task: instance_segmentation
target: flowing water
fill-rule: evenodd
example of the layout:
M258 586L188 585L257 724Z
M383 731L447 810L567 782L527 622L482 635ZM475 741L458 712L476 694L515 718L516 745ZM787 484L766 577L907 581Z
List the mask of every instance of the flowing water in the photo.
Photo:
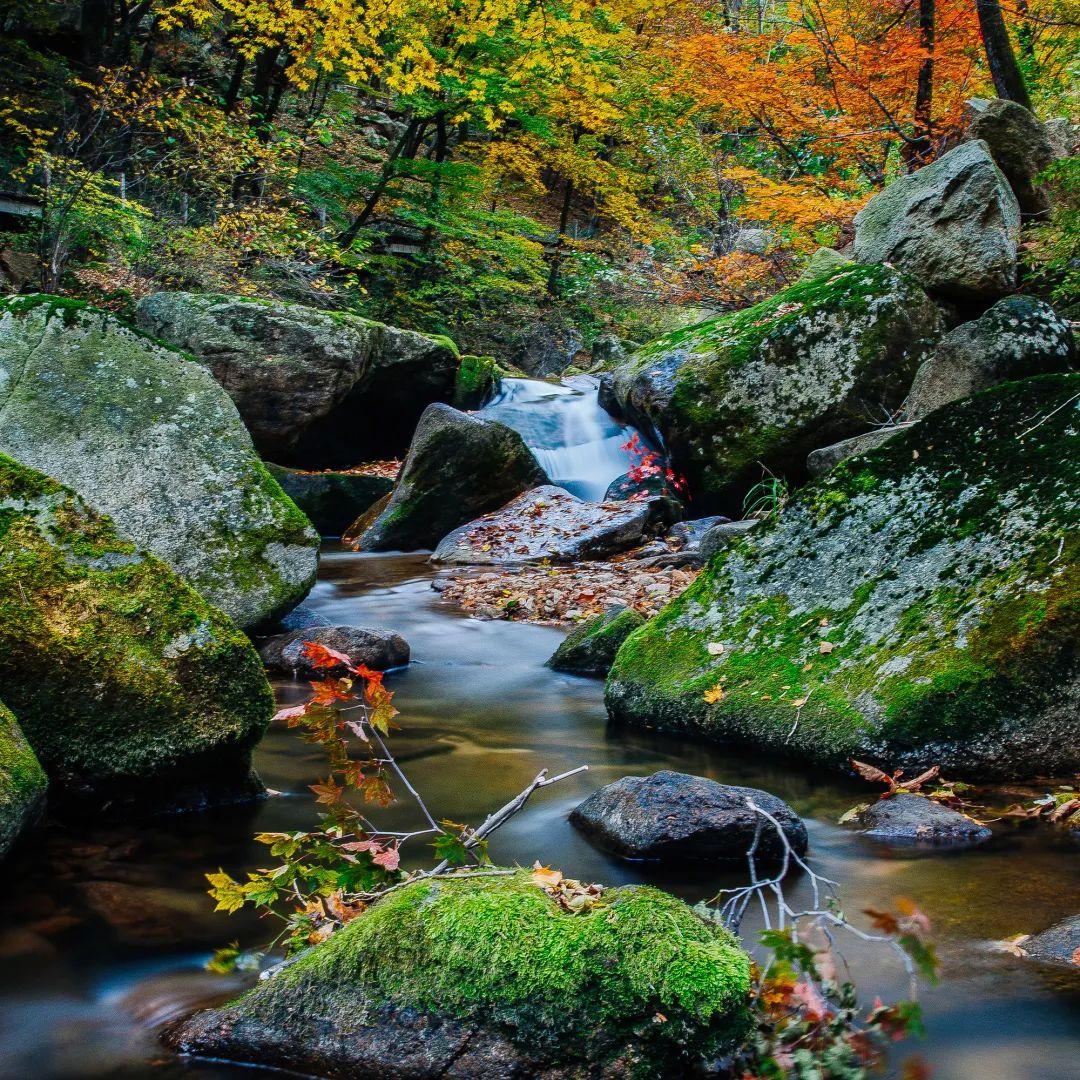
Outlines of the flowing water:
M597 381L589 376L577 376L558 384L530 379L505 379L499 396L481 410L482 417L498 420L519 432L553 482L585 500L601 500L609 484L637 464L637 458L624 446L635 433L632 428L619 424L598 405Z

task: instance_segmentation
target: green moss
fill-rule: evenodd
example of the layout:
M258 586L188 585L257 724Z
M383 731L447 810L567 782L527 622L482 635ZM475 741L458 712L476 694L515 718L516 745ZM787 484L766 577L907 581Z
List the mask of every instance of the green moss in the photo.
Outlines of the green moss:
M461 355L456 377L452 404L459 409L477 409L496 392L501 382L498 364L492 356Z
M0 860L4 856L20 833L36 814L44 797L46 786L46 775L21 731L13 714L0 701Z
M528 1053L559 1061L587 1060L592 1063L624 1052L628 1042L640 1051L630 1057L632 1075L677 1074L680 1064L718 1053L745 1031L750 960L726 931L701 921L681 900L648 887L606 889L598 905L578 915L568 914L523 872L514 876L413 884L391 894L324 944L231 1007L240 1015L254 1018L283 1008L330 1019L346 1028L357 1023L356 1002L419 1010L499 1028ZM335 1014L343 990L349 993L344 1013Z
M633 609L625 608L616 611L595 616L580 623L568 634L548 663L553 669L583 674L607 674L620 646L633 631L644 625L645 619Z

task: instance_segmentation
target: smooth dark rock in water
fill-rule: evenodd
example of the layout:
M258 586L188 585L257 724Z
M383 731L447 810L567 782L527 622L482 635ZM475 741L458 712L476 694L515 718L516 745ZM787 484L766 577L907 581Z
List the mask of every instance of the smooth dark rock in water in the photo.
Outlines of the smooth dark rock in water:
M191 354L210 369L235 402L262 456L282 463L322 469L352 466L360 461L393 456L404 447L423 409L432 401L449 400L454 391L459 359L449 340L400 329L341 312L328 312L298 304L227 295L161 292L142 299L136 314L141 327Z
M680 899L644 886L604 889L591 906L569 913L524 871L506 876L413 883L390 894L285 970L228 1005L196 1015L165 1033L167 1044L187 1055L290 1069L306 1074L376 1080L531 1080L616 1080L627 1075L680 1079L739 1044L747 1029L746 1003L750 984L749 959L728 931L702 920Z
M97 916L106 922L122 944L137 947L178 946L188 948L198 945L208 946L221 941L221 926L203 892L177 889L160 886L138 885L109 880L96 880L80 883L78 889L86 903Z
M552 669L571 673L591 675L606 675L620 646L633 631L646 622L638 612L626 607L614 606L602 614L583 621L570 632L547 663Z
M761 866L775 864L785 850L774 826L747 805L747 799L778 820L792 849L801 855L807 850L807 832L800 818L781 799L761 790L717 783L702 777L664 770L645 777L625 777L597 791L572 811L570 821L604 847L625 858L645 860L744 862L761 825L756 856Z
M356 547L363 551L410 550L433 547L453 529L504 504L529 488L548 479L519 434L504 424L468 415L443 404L434 404L423 413L391 497L375 519L360 533L356 525L348 530L349 536L357 536Z
M272 670L307 678L327 669L316 669L304 656L304 642L315 642L347 655L354 666L363 665L381 671L409 664L410 647L403 637L391 631L379 628L361 628L349 626L320 626L316 625L268 638L259 644L259 654L266 666Z
M10 710L0 701L0 861L22 833L35 822L43 808L47 783L45 773Z
M662 475L645 476L635 479L629 473L625 473L611 482L605 492L604 501L618 501L627 500L640 496L662 496L670 494L668 484Z
M306 603L302 603L290 612L273 627L280 633L285 633L295 630L300 630L312 627L328 627L332 625L329 620Z
M1053 926L1018 943L1020 948L1032 959L1077 965L1076 955L1080 949L1080 914L1068 918Z
M604 558L636 547L670 521L670 502L664 498L598 503L586 502L558 487L547 485L530 490L495 512L478 519L447 535L438 545L432 557L434 561L464 564L523 564L547 559L559 563Z
M341 536L357 518L392 490L394 482L384 476L351 472L306 472L268 464L268 470L285 492L305 514L322 536Z
M968 846L988 840L992 834L988 827L966 815L919 794L898 794L888 798L880 799L857 812L852 819L864 834L874 839L890 843L935 846Z

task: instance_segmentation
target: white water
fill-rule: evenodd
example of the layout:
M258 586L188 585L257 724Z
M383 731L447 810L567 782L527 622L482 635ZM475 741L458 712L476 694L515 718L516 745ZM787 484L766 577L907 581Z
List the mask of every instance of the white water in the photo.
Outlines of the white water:
M598 382L589 376L577 376L559 384L529 379L504 379L500 395L480 411L483 417L497 420L518 431L553 483L586 500L602 500L609 484L638 463L638 459L623 446L635 433L633 428L619 424L598 404Z

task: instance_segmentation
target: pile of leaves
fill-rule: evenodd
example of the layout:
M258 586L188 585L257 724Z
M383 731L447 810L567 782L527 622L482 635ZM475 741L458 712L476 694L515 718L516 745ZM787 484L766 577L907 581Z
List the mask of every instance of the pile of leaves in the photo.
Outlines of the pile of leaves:
M532 881L558 903L562 909L573 915L587 910L596 905L603 893L603 887L597 884L586 884L574 879L566 878L560 870L545 867L538 861L533 864Z

